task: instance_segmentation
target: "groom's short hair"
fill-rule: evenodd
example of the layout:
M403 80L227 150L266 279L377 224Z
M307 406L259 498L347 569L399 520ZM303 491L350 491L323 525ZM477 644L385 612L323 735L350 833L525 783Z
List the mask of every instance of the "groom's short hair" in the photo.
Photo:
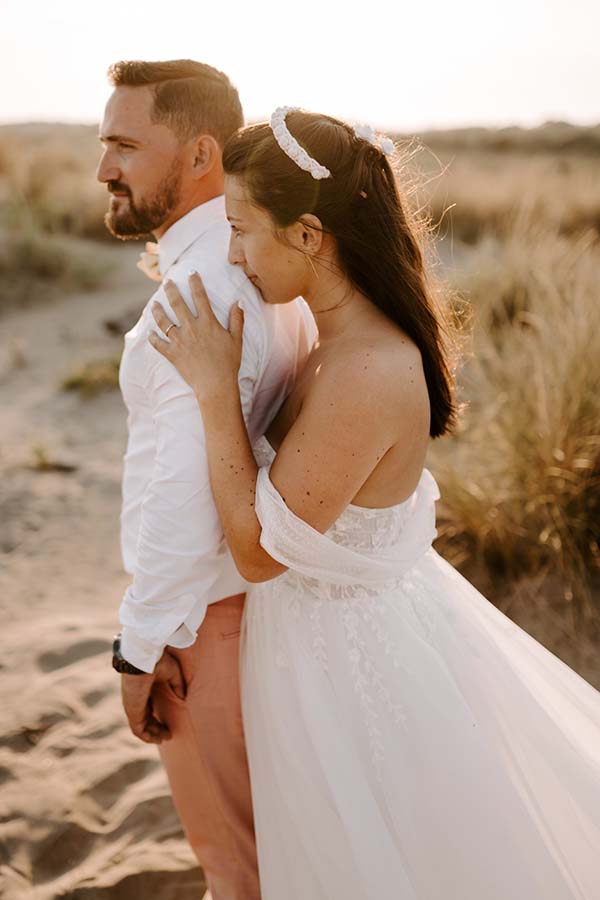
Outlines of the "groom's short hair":
M168 125L181 141L185 141L203 133L211 134L223 146L231 135L244 125L242 108L237 90L225 74L206 64L187 59L154 62L133 60L117 62L110 66L108 72L109 81L114 87L125 86L150 86L154 92L153 121Z

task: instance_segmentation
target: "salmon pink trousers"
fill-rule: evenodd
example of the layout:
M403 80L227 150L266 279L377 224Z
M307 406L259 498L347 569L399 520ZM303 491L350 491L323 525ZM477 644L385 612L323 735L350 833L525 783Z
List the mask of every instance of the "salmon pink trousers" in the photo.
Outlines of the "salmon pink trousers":
M175 805L188 840L204 871L212 900L260 900L260 893L250 784L241 710L239 665L240 633L245 595L240 594L209 605L195 643L184 650L169 647L169 652L179 659L187 685L187 696L180 700L166 683L155 685L152 697L155 713L170 729L172 737L160 745L160 752L169 780Z

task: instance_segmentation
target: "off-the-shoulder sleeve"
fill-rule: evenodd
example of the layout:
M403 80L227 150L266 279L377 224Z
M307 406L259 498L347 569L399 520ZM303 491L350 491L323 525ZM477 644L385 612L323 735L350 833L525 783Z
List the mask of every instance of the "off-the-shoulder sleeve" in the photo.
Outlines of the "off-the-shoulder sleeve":
M283 565L305 576L316 578L328 583L343 585L361 583L367 585L376 585L402 576L413 567L429 549L436 535L435 522L435 500L440 497L437 485L429 470L424 470L416 491L403 507L405 525L400 543L389 556L356 549L336 542L331 535L320 533L290 510L270 479L270 465L259 469L256 491L256 513L262 528L260 544L267 553Z

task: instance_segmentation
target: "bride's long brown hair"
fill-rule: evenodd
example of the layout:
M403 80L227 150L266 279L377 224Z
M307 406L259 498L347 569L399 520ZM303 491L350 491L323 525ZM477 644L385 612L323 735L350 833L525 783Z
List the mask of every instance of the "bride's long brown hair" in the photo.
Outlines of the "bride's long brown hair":
M435 438L451 430L456 414L453 384L441 327L428 281L417 228L402 204L395 176L387 157L378 147L358 136L349 125L334 118L295 110L287 115L286 124L290 132L313 159L330 170L333 177L317 180L298 167L277 144L270 126L265 123L244 128L231 137L224 147L223 162L225 173L242 177L253 202L269 212L276 226L284 228L311 212L322 222L323 230L334 237L341 266L349 280L412 339L420 351L430 400L431 414L430 435Z

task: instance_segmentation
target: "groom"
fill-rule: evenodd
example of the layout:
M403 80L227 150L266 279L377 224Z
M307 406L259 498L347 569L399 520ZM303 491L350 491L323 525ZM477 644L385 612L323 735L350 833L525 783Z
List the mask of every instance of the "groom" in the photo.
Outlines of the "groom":
M238 662L245 584L237 572L225 544L210 487L203 424L194 394L169 362L149 345L148 334L155 327L150 306L157 301L172 315L163 288L159 287L133 329L126 336L120 378L128 415L129 436L124 468L121 531L124 566L132 578L120 607L121 635L115 640L113 666L121 673L123 704L132 732L143 741L158 744L185 832L205 873L213 900L257 900L260 896L250 788L241 713ZM236 300L244 310L244 349L239 378L242 405L251 440L260 436L289 392L314 338L314 322L302 300L283 306L265 305L243 272L227 263L229 227L225 216L221 154L224 143L244 123L238 93L223 73L193 60L160 62L120 61L108 70L113 88L99 133L104 150L96 175L112 195L105 225L116 237L127 239L153 233L158 241L160 277L174 281L193 309L188 286L189 274L199 271L222 325Z

